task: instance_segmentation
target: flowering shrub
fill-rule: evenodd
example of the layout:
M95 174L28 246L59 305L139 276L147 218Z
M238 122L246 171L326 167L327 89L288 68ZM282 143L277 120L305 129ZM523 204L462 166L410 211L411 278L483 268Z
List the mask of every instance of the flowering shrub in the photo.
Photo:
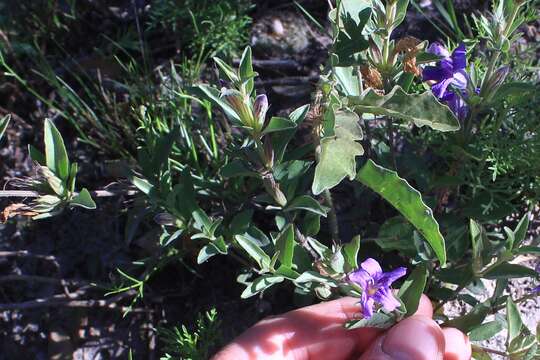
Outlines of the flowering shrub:
M489 338L508 327L506 355L516 359L536 358L539 340L524 326L515 304L537 295L533 293L517 300L504 292L510 278L539 276L537 271L512 262L522 254L539 254L540 248L525 241L530 215L525 214L514 229L504 227L504 235L487 231L474 214L460 215L459 234L433 212L434 205L413 186L419 180L401 175L401 158L394 137L397 133L435 132L471 143L498 102L507 102L529 86L525 82L506 82L510 69L502 60L525 17L526 2L507 0L494 1L493 21L483 17L475 18L479 33L485 37L490 59L488 67L467 67L470 41L446 46L409 37L394 39L394 30L405 20L409 0L370 1L340 0L330 12L333 44L312 104L303 105L286 116L269 116L271 99L256 91L251 49L245 48L237 69L218 58L214 59L219 71L219 85L197 84L181 95L207 111L211 105L220 109L227 119L221 158L213 152L209 167L202 170L173 159L176 136L187 129L172 129L163 139L140 149L140 167L130 172L130 181L141 192L147 211L156 213L155 220L163 228L160 243L166 262L181 253L184 258L195 248L198 265L227 254L249 269L237 279L245 286L241 298L259 296L278 284L289 282L298 294L313 295L322 300L347 295L359 298L361 318L345 324L348 328L367 326L387 327L416 311L423 292L427 293L437 305L436 319L470 334L473 341ZM339 184L384 199L397 215L384 221L374 242L385 251L393 251L399 265L386 272L374 257L359 263L361 240L359 233L349 239L342 234L332 191ZM50 121L46 121L46 158L34 151L32 158L53 173L45 181L25 183L35 192L36 202L24 205L24 213L39 213L43 203L55 197L45 213L52 216L67 206L95 207L89 191L74 192L75 165L70 167L61 137ZM146 279L161 266L150 263L141 280L122 273L127 283L114 291L137 288L141 297ZM481 300L462 291L486 279L496 281L495 289ZM468 313L453 318L443 312L443 304L456 299L468 303ZM301 143L296 136L300 127L309 129L308 139ZM477 359L489 358L488 350L474 347ZM506 319L485 320L506 308ZM328 237L321 230L321 224L328 225Z

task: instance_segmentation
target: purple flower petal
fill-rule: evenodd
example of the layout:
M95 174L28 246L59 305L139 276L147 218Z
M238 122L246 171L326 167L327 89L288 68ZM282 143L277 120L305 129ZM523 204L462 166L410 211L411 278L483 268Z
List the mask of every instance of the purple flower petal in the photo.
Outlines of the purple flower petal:
M365 300L363 295L362 298L363 298L361 302L362 308L362 313L365 319L366 318L370 318L373 314L373 309L375 300L371 297L366 296Z
M446 94L448 86L452 83L453 79L454 78L450 78L442 81L432 86L432 91L434 95L438 98L441 98Z
M453 75L452 85L460 89L465 89L467 86L468 80L468 76L465 70L460 70L456 72Z
M392 271L385 273L380 277L379 281L384 287L388 287L394 282L405 275L407 271L405 267L400 267Z
M388 288L382 287L384 288L380 288L374 296L375 301L381 304L386 311L392 311L396 309L396 308L400 306L400 302L396 299L392 293L392 291Z
M444 46L437 42L434 42L428 47L427 52L433 54L437 56L444 57L449 57L450 55L446 48Z
M357 269L357 270L349 274L348 277L349 281L359 284L362 289L365 290L368 288L369 281L373 278L363 269Z
M453 52L451 57L452 57L453 64L454 68L455 71L463 69L467 68L466 67L466 48L464 44L465 43L460 43L460 44Z
M366 271L370 276L374 277L382 273L382 269L379 264L376 260L372 258L368 258L363 262L360 265L362 269Z
M438 67L434 66L427 66L422 70L422 75L423 81L427 81L432 80L439 82L447 78L446 74L447 73Z

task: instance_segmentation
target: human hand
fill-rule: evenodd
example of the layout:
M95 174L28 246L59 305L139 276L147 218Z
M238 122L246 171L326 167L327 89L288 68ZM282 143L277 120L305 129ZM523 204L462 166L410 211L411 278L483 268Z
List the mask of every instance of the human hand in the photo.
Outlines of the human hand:
M325 360L329 359L342 360L354 359L363 360L469 360L471 356L471 348L468 338L458 330L453 328L441 328L432 320L433 310L431 303L427 297L423 296L420 302L419 308L415 315L405 319L386 331L373 328L346 329L342 326L346 321L351 320L359 313L358 298L348 297L298 309L285 314L264 319L253 326L214 356L212 360L260 360L264 359Z

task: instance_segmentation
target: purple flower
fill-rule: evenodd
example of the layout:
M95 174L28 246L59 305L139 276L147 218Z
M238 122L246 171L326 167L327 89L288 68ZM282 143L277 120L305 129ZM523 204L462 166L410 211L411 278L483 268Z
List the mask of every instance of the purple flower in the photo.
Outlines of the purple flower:
M428 47L427 52L443 58L434 66L428 66L423 69L423 80L436 82L432 85L432 91L437 98L446 103L457 116L461 119L467 115L468 109L466 102L464 100L467 96L466 88L468 81L468 76L466 70L466 50L465 46L462 42L451 54L440 43L433 43ZM459 93L455 93L456 89Z
M370 318L373 314L373 308L375 303L380 304L387 311L393 311L401 304L394 296L390 287L392 283L406 274L406 270L403 266L390 272L384 273L379 264L375 259L369 258L360 264L360 268L348 275L349 281L357 284L363 289L362 294L361 301L364 318Z

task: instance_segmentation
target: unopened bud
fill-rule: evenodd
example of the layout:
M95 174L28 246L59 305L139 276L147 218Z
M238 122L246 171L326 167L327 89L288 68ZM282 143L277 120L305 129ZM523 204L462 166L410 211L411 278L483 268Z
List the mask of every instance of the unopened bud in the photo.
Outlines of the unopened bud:
M271 173L263 175L263 184L266 190L272 197L280 206L285 207L287 203L287 199L283 193L280 189L273 176Z
M175 220L176 220L174 216L168 213L164 212L156 215L155 214L154 220L157 224L162 225L168 225L170 226L175 224Z
M229 104L236 113L240 119L241 123L245 126L250 127L256 129L257 125L254 119L252 111L246 100L250 99L245 97L239 91L231 89L223 89L221 95Z
M491 79L491 86L496 87L500 86L505 80L510 70L510 66L503 66L496 70Z
M256 98L254 104L254 115L260 127L262 127L265 121L266 114L269 106L267 96L263 94L256 96Z
M271 138L269 136L265 136L264 139L264 148L265 164L266 168L270 169L273 167L274 161L274 150L271 142Z

